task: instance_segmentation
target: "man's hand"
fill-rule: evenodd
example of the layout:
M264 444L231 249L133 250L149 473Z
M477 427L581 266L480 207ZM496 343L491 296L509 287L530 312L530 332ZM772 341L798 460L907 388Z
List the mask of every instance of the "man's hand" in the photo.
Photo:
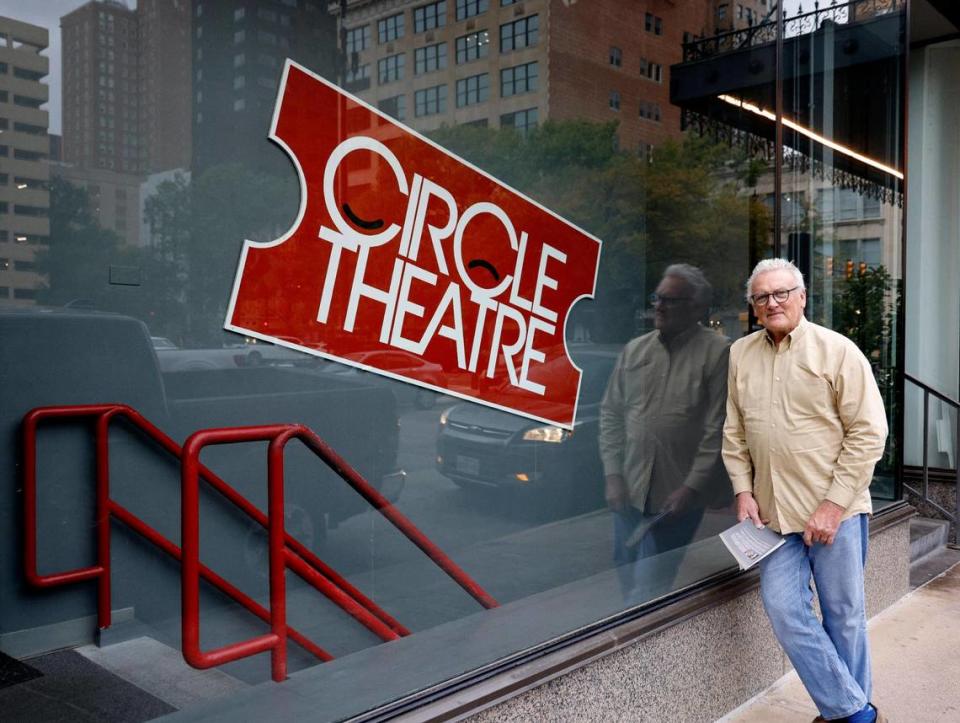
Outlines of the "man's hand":
M628 490L623 476L619 474L608 474L605 479L605 498L609 509L615 512L623 512L628 508L630 503Z
M823 500L806 523L803 534L804 545L811 546L817 542L827 545L832 544L844 513L845 509L830 500Z
M761 528L770 520L761 521L758 504L751 492L742 492L737 494L736 499L737 519L739 523L748 518L751 519L757 528Z
M699 493L689 486L683 485L669 495L660 511L676 515L681 513L688 509Z

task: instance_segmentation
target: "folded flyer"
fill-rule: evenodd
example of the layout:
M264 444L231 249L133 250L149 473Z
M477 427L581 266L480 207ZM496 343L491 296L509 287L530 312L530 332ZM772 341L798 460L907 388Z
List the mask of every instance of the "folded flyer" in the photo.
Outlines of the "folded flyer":
M782 545L786 541L783 537L767 527L757 528L749 517L736 525L720 533L720 538L738 563L741 570L749 569Z

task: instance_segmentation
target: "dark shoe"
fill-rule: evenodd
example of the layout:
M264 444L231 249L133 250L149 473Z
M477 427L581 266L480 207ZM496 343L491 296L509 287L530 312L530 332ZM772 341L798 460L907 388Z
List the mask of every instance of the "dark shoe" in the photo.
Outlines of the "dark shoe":
M813 720L813 722L811 723L827 723L826 719L819 715Z

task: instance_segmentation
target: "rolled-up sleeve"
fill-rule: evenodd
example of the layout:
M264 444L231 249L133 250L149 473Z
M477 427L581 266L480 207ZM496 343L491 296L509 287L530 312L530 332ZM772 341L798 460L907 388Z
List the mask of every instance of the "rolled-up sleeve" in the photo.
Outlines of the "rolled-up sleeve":
M888 431L887 421L882 398L868 362L861 352L850 344L842 357L835 381L838 413L844 429L844 435L840 453L834 468L833 480L825 498L846 509L871 483L875 465L882 456Z
M753 462L747 444L742 412L738 398L736 378L737 370L736 343L730 351L727 391L726 414L723 430L722 457L733 487L734 494L753 491L754 473Z

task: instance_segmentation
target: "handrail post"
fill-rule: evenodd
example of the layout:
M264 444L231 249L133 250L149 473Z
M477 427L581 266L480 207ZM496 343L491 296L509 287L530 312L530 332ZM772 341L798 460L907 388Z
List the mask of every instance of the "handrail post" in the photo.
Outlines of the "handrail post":
M929 391L924 389L923 405L922 444L922 459L923 463L922 484L922 494L924 501L928 498L928 483L929 477L928 454L929 401Z
M268 511L269 525L268 530L269 552L270 605L271 628L277 640L271 651L272 677L275 682L281 682L286 679L287 663L286 591L285 584L286 562L284 492L284 446L288 435L281 435L271 440L268 450Z
M109 427L113 412L106 412L96 418L96 528L98 563L103 572L98 576L98 627L102 629L109 628L112 622L111 588L111 528L110 495Z
M183 654L188 663L199 668L204 667L199 641L199 452L201 445L200 440L193 436L185 442L181 463L182 500L181 507L181 548L182 552L181 569L182 580L181 589L182 640Z
M960 546L960 407L955 410L955 423L956 421L955 434L954 463L955 467L955 487L954 492L955 498L954 531L954 545Z

